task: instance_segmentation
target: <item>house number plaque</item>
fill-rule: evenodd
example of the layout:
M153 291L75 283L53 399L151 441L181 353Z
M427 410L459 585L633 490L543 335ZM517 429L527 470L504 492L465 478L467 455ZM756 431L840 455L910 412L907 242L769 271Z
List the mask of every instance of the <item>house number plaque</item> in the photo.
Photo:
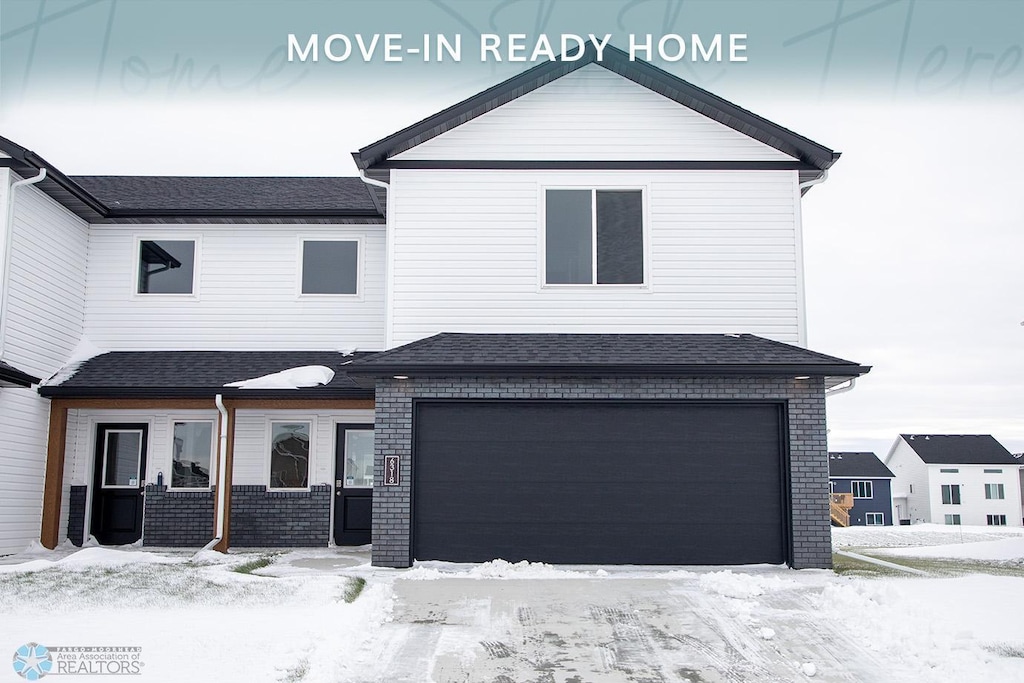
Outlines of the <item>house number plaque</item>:
M396 486L400 485L400 456L396 455L386 455L384 458L384 479L383 484L386 486Z

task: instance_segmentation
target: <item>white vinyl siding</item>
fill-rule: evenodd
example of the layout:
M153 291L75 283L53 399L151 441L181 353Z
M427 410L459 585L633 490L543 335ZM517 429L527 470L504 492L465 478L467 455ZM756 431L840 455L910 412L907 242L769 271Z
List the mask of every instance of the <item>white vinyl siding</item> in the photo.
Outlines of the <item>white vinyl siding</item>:
M86 337L104 350L256 350L269 349L312 350L355 348L374 351L384 347L384 315L385 231L384 225L203 225L159 226L93 225L92 230L86 315ZM136 295L137 239L178 234L184 239L201 235L201 249L197 249L195 296ZM297 233L308 239L360 239L362 271L359 297L306 297L300 295L301 242Z
M89 250L89 226L31 185L16 189L5 342L3 346L3 360L19 369L44 379L60 368L78 344L82 335L86 289L86 268Z
M790 343L802 342L797 228L798 198L796 171L567 171L393 170L389 221L392 258L389 347L441 332L542 332L751 333ZM579 289L543 288L543 188L566 187L644 187L649 259L647 286L641 289Z
M15 553L25 549L33 541L39 539L44 479L49 401L38 396L33 388L0 388L0 455L0 545L0 555Z
M394 156L398 160L762 160L793 161L792 157L595 64L590 64L419 145Z

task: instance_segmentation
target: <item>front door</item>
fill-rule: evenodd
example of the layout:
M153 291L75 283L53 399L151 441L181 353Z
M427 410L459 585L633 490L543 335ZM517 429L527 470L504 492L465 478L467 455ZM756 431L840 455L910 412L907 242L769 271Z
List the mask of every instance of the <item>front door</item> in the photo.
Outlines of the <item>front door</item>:
M147 424L99 424L97 428L97 440L90 533L103 545L131 544L142 537L143 506L143 494L146 462Z
M339 545L363 545L371 542L374 450L373 425L338 424L336 436L336 467L334 527L335 543Z

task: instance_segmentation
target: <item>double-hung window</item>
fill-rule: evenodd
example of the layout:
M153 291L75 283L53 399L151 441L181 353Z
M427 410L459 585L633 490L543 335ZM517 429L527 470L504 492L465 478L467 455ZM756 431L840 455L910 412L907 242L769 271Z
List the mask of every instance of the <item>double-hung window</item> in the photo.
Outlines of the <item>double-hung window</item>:
M643 191L638 189L547 189L545 196L545 270L544 283L549 285L645 285L645 256L643 214Z
M958 505L961 503L960 490L960 485L956 484L941 485L941 492L942 504L953 505Z
M865 514L865 525L871 526L876 525L884 525L884 514L880 512L871 512Z

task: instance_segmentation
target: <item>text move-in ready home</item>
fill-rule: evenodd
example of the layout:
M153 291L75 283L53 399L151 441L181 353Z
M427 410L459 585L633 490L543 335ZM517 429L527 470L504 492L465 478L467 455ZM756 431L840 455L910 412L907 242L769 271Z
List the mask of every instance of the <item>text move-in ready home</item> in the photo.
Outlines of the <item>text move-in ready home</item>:
M610 47L603 57L545 63L353 153L360 178L71 176L19 145L0 139L0 207L5 208L0 409L0 552L15 552L36 538L49 548L66 541L170 547L289 547L372 543L373 564L402 568L417 560L664 564L787 563L796 568L832 566L825 394L869 370L865 366L806 349L800 197L826 176L838 153Z

